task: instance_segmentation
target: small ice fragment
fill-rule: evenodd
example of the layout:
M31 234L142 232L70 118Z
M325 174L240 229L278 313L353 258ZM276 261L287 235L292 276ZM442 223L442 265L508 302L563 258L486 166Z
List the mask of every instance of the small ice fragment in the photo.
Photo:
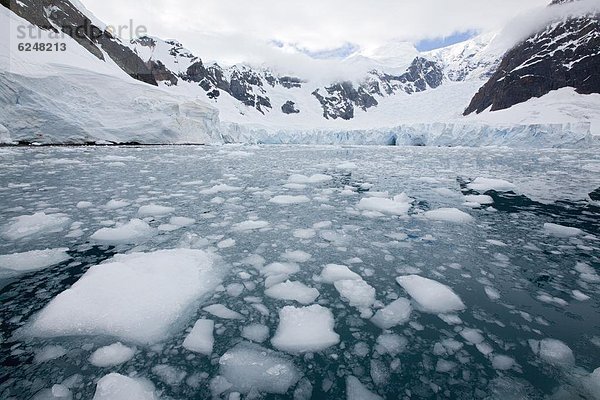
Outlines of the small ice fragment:
M126 224L113 228L102 228L95 232L90 238L91 239L98 242L108 244L135 244L149 239L156 233L155 229L151 228L146 222L139 219L133 219Z
M158 396L155 392L154 386L148 381L136 378L131 378L116 373L112 373L105 376L98 381L93 399L91 400L158 400Z
M501 296L498 290L489 286L485 286L484 290L489 299L493 301L499 300Z
M482 193L493 190L499 192L508 192L516 190L516 186L510 182L500 179L496 179L479 177L467 185L467 188Z
M6 255L0 255L0 278L18 275L44 269L64 262L71 259L71 255L67 254L68 248L59 248L55 249L36 250L22 253L17 253Z
M464 328L460 333L461 336L468 342L473 345L476 345L482 343L485 339L482 334L478 330L469 328Z
M149 217L159 217L167 215L174 212L175 210L174 208L170 207L153 204L142 206L138 209L138 216L142 218Z
M203 310L219 318L226 319L245 319L242 315L237 312L232 310L221 304L214 304L203 308Z
M176 386L180 384L185 378L187 374L186 372L174 367L170 365L163 364L159 364L152 368L152 372L160 378L160 380L170 386Z
M174 225L181 227L186 227L195 224L196 220L191 218L183 217L171 217L169 221L169 224Z
M126 346L119 342L118 342L111 345L99 348L90 356L89 360L92 365L103 368L116 366L124 363L132 359L135 353L134 349Z
M310 202L310 200L307 196L303 195L296 196L286 195L278 195L280 196L276 196L269 200L269 202L280 205L288 205L305 203Z
M584 232L580 229L551 223L544 223L544 231L549 235L561 238L566 238L578 236Z
M393 356L403 352L406 348L408 344L408 340L404 337L399 335L393 334L381 334L377 339L377 344L376 349L378 353L383 354L389 354Z
M267 340L269 336L269 329L267 326L260 324L253 324L243 327L242 331L241 336L246 339L257 343L261 343Z
M318 305L314 305L307 307L299 308L288 306L280 310L279 315L279 324L276 332L271 342L275 348L291 353L317 352L339 343L339 335L334 332L334 320L333 315L329 309Z
M287 280L289 281L272 286L265 290L265 295L275 299L296 301L305 305L313 303L319 295L319 291L315 288L311 288L299 282L294 282Z
M108 210L114 210L126 207L130 205L130 203L126 201L122 200L120 200L112 199L102 207Z
M36 352L34 359L34 364L38 364L53 360L63 356L68 353L65 348L61 346L55 345L49 345Z
M64 214L47 214L43 212L39 212L32 215L25 215L12 218L10 223L4 226L0 231L0 235L7 240L16 240L31 237L39 236L51 233L55 233L63 231L69 225L70 221L69 217Z
M331 176L322 174L316 174L309 177L304 175L296 174L292 174L288 179L288 183L306 184L310 184L321 183L329 181L333 179Z
M412 200L404 194L402 194L391 199L374 197L364 198L359 202L358 207L360 210L373 211L393 215L406 215L411 207Z
M349 269L349 267L342 265L333 264L329 264L324 267L318 280L324 283L332 284L337 281L344 280L362 280L362 277Z
M369 314L370 308L375 302L375 289L361 279L362 280L342 280L334 282L334 286L341 296L343 300L347 301L352 306L357 308L365 318Z
M370 391L361 383L359 379L354 376L348 376L346 379L346 400L382 400L382 397Z
M398 325L406 323L410 318L412 310L411 304L409 300L404 298L400 298L398 299L382 309L378 310L373 318L370 321L380 328L386 330Z
M212 354L214 342L213 332L214 328L214 323L212 320L200 319L195 324L191 332L186 337L183 343L183 347L193 352L209 356Z
M468 223L474 221L474 218L470 215L466 213L455 208L441 208L439 209L433 210L425 212L424 217L430 220L447 222L456 223Z
M482 205L490 205L494 203L493 199L491 196L485 195L468 195L466 196L465 197L465 201L471 203L476 203Z
M269 224L267 221L255 220L248 220L233 225L232 230L238 232L246 232L265 228L269 226Z
M529 344L533 352L548 363L555 365L572 365L576 362L572 350L562 341L548 338L540 341L536 340L529 340Z
M225 249L230 248L235 246L236 242L234 239L233 239L230 238L226 239L217 243L217 247L220 249Z
M494 369L499 370L507 370L511 369L514 365L516 361L512 358L508 356L504 355L494 355L492 358L492 365Z
M448 286L433 280L421 277L417 275L410 275L397 278L398 284L403 287L423 311L434 314L447 313L464 310L466 308L459 296L455 293Z
M254 391L276 394L285 394L291 387L297 383L301 376L300 372L289 359L275 352L253 344L241 343L225 353L219 360L220 373L230 384L232 389L244 394Z
M297 251L286 251L283 255L282 257L288 261L300 263L303 263L309 261L312 257L310 254L300 250L295 250Z
M312 238L316 235L316 231L313 229L298 229L294 230L293 235L295 238L304 239L308 239Z

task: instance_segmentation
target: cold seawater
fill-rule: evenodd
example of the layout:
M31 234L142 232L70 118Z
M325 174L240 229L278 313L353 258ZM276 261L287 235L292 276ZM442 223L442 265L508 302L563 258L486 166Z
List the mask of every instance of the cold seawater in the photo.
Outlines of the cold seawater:
M0 399L203 399L207 398L356 399L442 398L461 399L595 399L600 392L600 345L600 210L597 195L588 196L600 186L600 157L596 151L439 148L276 146L162 147L0 148L0 363Z

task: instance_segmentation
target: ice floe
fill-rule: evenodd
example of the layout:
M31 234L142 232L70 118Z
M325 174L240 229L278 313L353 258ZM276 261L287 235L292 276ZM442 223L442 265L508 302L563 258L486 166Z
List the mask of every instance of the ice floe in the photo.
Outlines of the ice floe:
M111 345L105 346L98 349L90 356L89 360L92 365L103 368L116 366L124 363L132 359L135 353L135 349L124 345L118 342Z
M529 340L529 344L533 352L545 361L553 365L564 366L572 365L575 363L575 359L572 350L563 342L559 340L547 338L539 341L537 340Z
M241 343L225 353L219 360L219 368L220 374L229 384L230 389L246 394L254 390L263 393L284 394L301 378L301 373L289 359L271 350L249 343Z
M361 210L380 212L384 214L399 215L406 215L411 208L412 200L404 194L400 194L402 195L396 196L392 199L373 197L364 198L359 202L358 207Z
M271 286L264 291L265 295L274 299L294 301L305 305L313 303L319 295L319 291L317 289L309 287L300 282L288 281Z
M339 280L334 282L334 286L341 296L343 300L347 301L352 306L357 308L361 312L361 316L365 318L371 317L372 313L370 308L375 302L375 297L376 293L375 289L362 279L358 280Z
M269 226L269 224L267 221L255 220L247 220L249 221L244 221L233 225L232 230L239 232L246 232L265 228Z
M288 179L288 183L305 184L313 184L327 182L333 179L331 176L322 174L316 174L311 176L307 176L299 174L292 174Z
M215 304L204 307L203 310L219 318L224 319L244 319L243 315L237 312L232 310L221 304Z
M362 280L362 277L356 273L350 270L350 268L344 265L332 264L327 264L323 269L320 276L316 278L319 281L325 283L332 284L338 281L347 280Z
M383 400L382 397L368 390L365 385L362 384L359 379L354 376L348 376L346 379L346 400Z
M291 353L300 353L321 351L339 343L340 337L334 330L335 321L333 315L329 309L318 305L311 305L313 306L299 308L287 306L279 311L279 324L275 335L271 341L272 345L276 348Z
M112 373L105 376L98 381L93 399L91 400L158 400L159 398L155 391L154 386L148 381L144 379L132 378L115 373Z
M130 221L114 228L101 228L91 235L90 239L105 244L135 244L146 241L156 234L156 230L147 223L139 219L133 219Z
M71 259L71 257L67 252L69 248L59 248L55 249L35 250L27 252L4 255L0 255L0 278L9 277L44 269Z
M455 208L441 208L425 212L424 217L430 220L457 223L468 223L474 221L474 218L469 214Z
M270 199L269 202L272 203L280 205L286 205L306 203L310 202L310 200L307 196L303 195L294 196L290 195L279 195Z
M406 323L410 318L412 310L411 302L407 299L403 298L399 298L387 306L377 311L371 319L371 322L380 328L386 330L398 325Z
M220 283L226 268L219 262L217 257L201 250L178 249L122 255L117 255L105 263L91 267L73 286L56 296L33 320L26 332L34 336L49 337L83 335L107 335L139 343L154 343L168 337L173 328L181 325L193 304L211 293Z
M500 179L478 177L473 181L466 186L470 189L482 193L489 191L506 192L515 191L516 187L513 183Z
M212 320L200 319L194 325L192 329L183 342L182 346L188 350L208 356L212 354L214 343L214 335L213 337L214 323Z
M582 230L578 228L570 227L556 224L552 223L544 223L544 229L545 233L549 235L561 238L568 238L578 236L583 234Z
M406 291L417 304L421 310L429 313L440 314L449 313L463 310L466 308L459 296L455 293L447 286L439 282L416 275L397 277L398 284L403 287Z
M38 212L32 215L25 215L12 218L10 223L4 226L0 231L0 235L4 238L10 240L17 240L32 237L40 236L52 233L57 233L62 231L67 227L70 222L69 216L62 214L47 214L44 212Z

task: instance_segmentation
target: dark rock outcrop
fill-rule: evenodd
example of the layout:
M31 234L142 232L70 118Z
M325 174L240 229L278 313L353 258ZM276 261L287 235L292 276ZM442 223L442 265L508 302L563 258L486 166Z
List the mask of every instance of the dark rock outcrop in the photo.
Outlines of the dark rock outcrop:
M574 87L579 94L600 93L600 21L600 14L572 18L552 24L516 46L505 55L497 70L471 101L464 114L479 113L489 108L492 111L506 109L535 97L540 97L554 90L566 87ZM557 4L569 1L554 0L552 7L561 7Z
M281 109L283 113L288 114L295 114L300 113L300 110L297 109L295 103L292 101L288 101L282 105Z
M122 69L133 78L154 85L158 85L148 65L142 60L128 47L124 45L108 31L104 31L92 23L90 19L67 0L3 0L2 5L10 9L16 14L41 29L65 34L71 37L100 60L105 60L103 51Z

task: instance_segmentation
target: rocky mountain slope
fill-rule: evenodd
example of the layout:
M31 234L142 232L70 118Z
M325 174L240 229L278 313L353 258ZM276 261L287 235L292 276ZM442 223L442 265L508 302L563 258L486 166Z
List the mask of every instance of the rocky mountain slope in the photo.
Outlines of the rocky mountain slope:
M566 87L575 88L579 94L600 93L600 13L593 13L560 21L556 21L519 44L506 53L502 61L487 83L478 91L465 111L465 115L475 112L479 113L489 108L492 111L502 110L536 97L541 97L554 90ZM550 7L557 7L571 2L568 0L555 0Z

